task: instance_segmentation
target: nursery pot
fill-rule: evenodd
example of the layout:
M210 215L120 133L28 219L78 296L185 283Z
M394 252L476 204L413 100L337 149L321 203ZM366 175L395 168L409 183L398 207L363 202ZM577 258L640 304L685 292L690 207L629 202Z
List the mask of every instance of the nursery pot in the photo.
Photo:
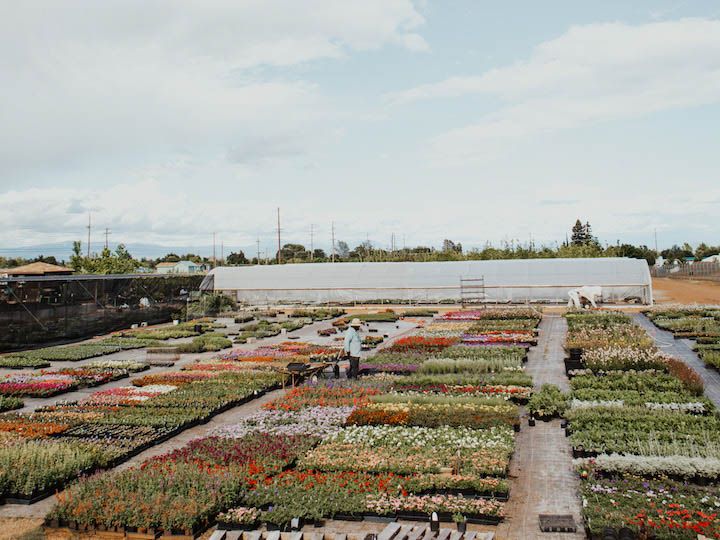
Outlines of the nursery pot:
M535 418L532 415L528 420L528 425L531 426L535 426L536 422Z
M463 522L458 522L456 523L458 532L465 533L466 531L467 525L467 521L461 521Z
M603 530L602 536L602 540L618 540L618 537L614 528L610 527L605 527Z
M437 513L433 512L431 515L430 520L430 528L432 532L438 532L440 524Z

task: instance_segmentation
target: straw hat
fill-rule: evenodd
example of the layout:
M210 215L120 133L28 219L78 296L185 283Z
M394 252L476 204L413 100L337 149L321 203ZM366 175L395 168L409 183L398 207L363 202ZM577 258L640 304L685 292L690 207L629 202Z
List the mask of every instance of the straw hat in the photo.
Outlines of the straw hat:
M350 322L350 326L353 327L360 327L362 324L359 318L355 318Z

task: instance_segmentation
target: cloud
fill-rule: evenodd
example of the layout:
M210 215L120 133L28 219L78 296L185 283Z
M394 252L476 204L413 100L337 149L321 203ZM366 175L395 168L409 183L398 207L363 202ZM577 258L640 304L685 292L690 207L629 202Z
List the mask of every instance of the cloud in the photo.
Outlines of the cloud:
M425 22L410 0L364 0L360 2L328 0L307 0L300 5L293 0L220 0L201 2L186 0L140 0L93 2L44 0L4 6L0 28L0 169L23 179L33 170L73 170L87 163L142 161L178 151L198 152L236 147L251 136L285 137L311 125L316 133L323 134L334 111L319 87L297 78L303 72L288 69L309 62L343 57L352 52L394 46L416 51L427 47L417 31Z
M303 137L299 135L288 135L260 136L246 137L228 151L228 159L232 162L246 164L256 164L273 160L272 159L294 157L299 156L305 153L305 143Z
M579 199L548 199L539 201L539 205L550 206L558 206L571 205L575 205L581 202Z
M537 46L528 60L491 70L476 76L452 77L437 83L427 84L386 96L389 102L396 105L428 100L447 99L471 95L489 96L500 100L500 106L474 123L445 132L434 139L432 145L438 157L453 160L471 160L491 155L512 140L605 121L641 116L660 111L705 105L720 102L720 21L708 19L682 19L682 20L635 25L616 22L571 27L565 34Z

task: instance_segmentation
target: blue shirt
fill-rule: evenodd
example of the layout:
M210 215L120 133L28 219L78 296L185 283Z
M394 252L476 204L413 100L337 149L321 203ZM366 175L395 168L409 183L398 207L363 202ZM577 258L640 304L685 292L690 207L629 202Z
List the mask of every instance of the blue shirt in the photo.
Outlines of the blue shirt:
M362 341L357 331L353 327L349 327L345 334L344 345L344 351L350 355L350 356L359 357L361 353L362 345Z

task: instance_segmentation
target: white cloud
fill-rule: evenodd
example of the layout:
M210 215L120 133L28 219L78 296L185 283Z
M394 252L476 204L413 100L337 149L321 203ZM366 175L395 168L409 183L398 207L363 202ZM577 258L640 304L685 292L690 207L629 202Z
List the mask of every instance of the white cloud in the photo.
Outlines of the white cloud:
M45 0L4 5L0 28L0 170L19 173L41 166L72 168L89 161L96 163L106 160L130 161L179 150L230 149L247 137L286 137L309 125L322 137L331 110L318 87L300 80L288 67L317 60L343 57L351 51L377 49L387 45L419 50L426 45L416 31L425 22L410 0L365 0L361 2L328 0L220 0L201 2L186 0L137 0L93 2ZM303 133L306 143L312 140L314 134Z
M560 37L538 45L528 60L488 71L478 76L453 77L437 83L424 85L387 96L391 103L401 104L424 100L456 97L476 94L497 97L502 105L472 124L443 133L433 141L434 148L440 158L467 160L493 154L510 140L609 120L639 116L659 111L720 102L720 20L684 19L683 20L636 25L621 23L593 24L573 27Z

